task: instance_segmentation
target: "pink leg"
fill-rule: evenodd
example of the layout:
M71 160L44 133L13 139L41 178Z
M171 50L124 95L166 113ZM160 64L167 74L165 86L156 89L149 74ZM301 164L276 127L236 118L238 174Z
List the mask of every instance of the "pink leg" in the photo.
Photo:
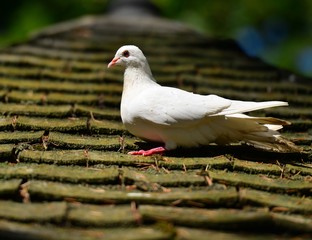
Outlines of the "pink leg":
M137 155L150 156L156 154L161 154L165 152L167 150L163 147L156 147L158 148L153 148L145 151L145 150L134 151L128 152L128 154L133 155Z

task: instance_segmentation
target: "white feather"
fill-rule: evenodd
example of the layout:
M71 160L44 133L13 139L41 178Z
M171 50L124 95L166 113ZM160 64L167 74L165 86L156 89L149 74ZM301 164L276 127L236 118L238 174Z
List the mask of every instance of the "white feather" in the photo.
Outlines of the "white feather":
M121 104L121 114L122 120L128 130L133 134L145 140L160 142L165 144L166 149L173 149L179 146L189 147L201 145L206 145L210 143L225 144L242 141L263 148L277 150L285 150L294 147L289 141L280 141L278 130L289 123L285 121L274 118L256 118L248 116L242 113L271 107L284 106L288 106L287 102L276 101L262 102L251 102L231 100L214 95L198 95L175 88L160 86L154 79L147 61L144 55L140 49L131 45L121 47L117 52L114 59L119 59L117 63L126 67L124 77L124 86ZM125 51L129 51L129 56L123 56Z

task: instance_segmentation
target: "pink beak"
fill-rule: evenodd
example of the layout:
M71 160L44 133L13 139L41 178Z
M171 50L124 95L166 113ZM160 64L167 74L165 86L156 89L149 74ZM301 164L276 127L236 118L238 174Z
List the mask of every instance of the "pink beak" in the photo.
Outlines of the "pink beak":
M110 63L109 63L107 67L109 68L115 65L120 58L118 57L115 58L114 57Z

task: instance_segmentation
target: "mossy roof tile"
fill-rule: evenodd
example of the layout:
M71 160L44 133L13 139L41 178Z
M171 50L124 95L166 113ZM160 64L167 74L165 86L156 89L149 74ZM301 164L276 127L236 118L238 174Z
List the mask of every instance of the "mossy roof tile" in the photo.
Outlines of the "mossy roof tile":
M286 232L286 237L310 238L311 231L311 169L312 89L309 80L245 55L234 41L210 38L179 23L157 17L119 18L108 16L97 16L61 24L40 32L28 41L1 50L0 55L0 131L0 232L12 238L17 237L61 239L169 239L193 239L208 235L214 238L228 237L232 239L241 239L247 235L249 239L274 238L281 237L275 231ZM267 153L247 146L210 146L193 149L178 149L163 156L143 157L126 155L127 151L150 145L134 137L125 130L121 123L119 109L122 86L122 69L107 70L106 65L120 46L129 43L138 45L146 54L156 79L162 84L204 94L214 93L229 98L254 101L279 100L289 101L290 108L276 108L252 113L259 116L268 115L283 118L294 123L285 128L281 135L294 141L305 150L300 154Z

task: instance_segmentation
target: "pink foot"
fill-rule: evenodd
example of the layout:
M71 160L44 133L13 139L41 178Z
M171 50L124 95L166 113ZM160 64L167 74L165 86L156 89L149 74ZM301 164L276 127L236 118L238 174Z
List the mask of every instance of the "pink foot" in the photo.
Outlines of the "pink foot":
M165 152L167 150L163 147L156 147L158 148L153 148L145 151L145 150L134 151L128 152L128 154L133 155L137 155L150 156L156 154L161 154Z

